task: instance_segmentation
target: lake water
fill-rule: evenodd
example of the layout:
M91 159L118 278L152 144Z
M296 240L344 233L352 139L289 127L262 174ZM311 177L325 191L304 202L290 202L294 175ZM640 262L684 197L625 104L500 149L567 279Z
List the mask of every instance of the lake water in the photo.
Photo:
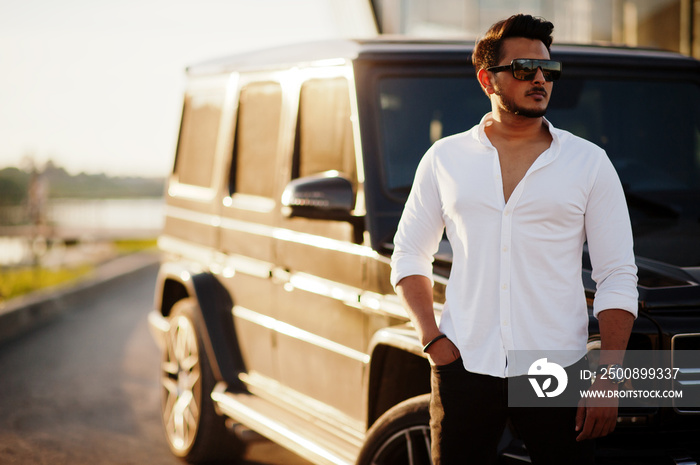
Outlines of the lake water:
M66 199L50 201L47 210L47 218L56 228L61 236L84 240L101 237L116 238L155 238L162 229L164 222L165 201L161 198L146 198L144 199ZM24 263L31 259L33 247L37 246L27 237L0 237L0 265L10 265Z
M49 204L48 215L50 222L61 228L80 228L99 231L112 230L143 231L143 232L158 231L163 227L164 210L165 204L163 198L147 198L143 199L96 199L92 200L76 199L70 199L54 200Z

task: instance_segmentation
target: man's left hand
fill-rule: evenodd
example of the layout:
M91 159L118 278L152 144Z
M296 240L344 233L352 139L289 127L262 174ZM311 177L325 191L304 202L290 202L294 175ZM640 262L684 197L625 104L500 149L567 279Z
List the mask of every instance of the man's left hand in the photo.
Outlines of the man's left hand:
M618 405L618 398L607 396L608 391L615 391L619 388L610 382L603 380L596 380L593 385L589 388L589 392L599 391L606 396L596 397L592 395L581 399L578 404L578 408L576 418L576 431L581 431L576 440L581 441L605 436L609 434L615 429L617 421Z

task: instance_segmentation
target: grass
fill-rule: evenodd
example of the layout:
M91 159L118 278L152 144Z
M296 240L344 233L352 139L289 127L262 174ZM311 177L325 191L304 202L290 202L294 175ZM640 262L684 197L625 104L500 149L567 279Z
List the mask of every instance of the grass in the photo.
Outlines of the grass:
M42 289L72 282L89 275L96 266L90 262L68 267L50 268L39 266L24 266L0 267L0 302L7 300ZM123 255L156 248L156 239L126 239L113 241L117 255Z
M123 254L132 253L150 249L155 249L157 245L157 239L153 238L154 239L127 239L115 240L114 244L118 253Z
M85 264L76 267L53 269L27 266L23 267L15 267L0 270L0 301L6 300L36 291L40 289L54 286L76 280L87 275L93 270L94 265Z

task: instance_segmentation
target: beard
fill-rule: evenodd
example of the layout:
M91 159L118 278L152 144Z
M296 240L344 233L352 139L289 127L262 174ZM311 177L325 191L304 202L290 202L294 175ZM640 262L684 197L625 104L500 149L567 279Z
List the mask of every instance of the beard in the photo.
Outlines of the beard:
M495 93L500 99L502 108L512 114L529 118L539 118L545 116L548 107L541 109L533 109L521 107L515 103L514 99L507 97L499 88L494 86L495 88ZM541 87L531 89L531 91L545 91L545 89Z

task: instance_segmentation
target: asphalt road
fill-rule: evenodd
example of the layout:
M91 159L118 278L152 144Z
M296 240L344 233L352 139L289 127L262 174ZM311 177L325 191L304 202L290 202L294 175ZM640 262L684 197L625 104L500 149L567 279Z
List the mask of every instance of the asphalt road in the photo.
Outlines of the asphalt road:
M179 465L185 463L171 455L163 435L159 411L160 397L158 374L160 354L148 331L146 317L152 302L157 269L154 266L111 282L98 297L85 298L72 308L48 323L19 338L0 344L0 464L60 464L83 465L120 464ZM242 465L309 465L306 461L267 441L251 444Z

